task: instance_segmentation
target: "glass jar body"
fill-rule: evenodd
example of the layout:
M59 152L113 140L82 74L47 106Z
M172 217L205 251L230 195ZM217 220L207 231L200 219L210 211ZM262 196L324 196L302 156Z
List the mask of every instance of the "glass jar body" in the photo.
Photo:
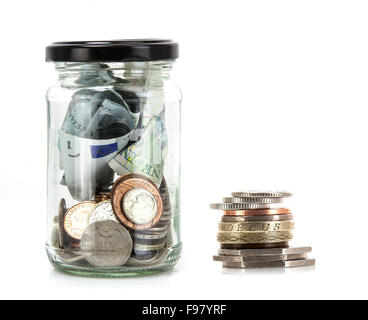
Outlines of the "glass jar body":
M48 237L46 243L47 254L51 262L57 269L74 274L93 276L126 276L155 273L166 270L175 265L181 254L180 223L180 114L181 92L169 77L172 61L103 63L57 63L56 68L59 72L59 82L47 91L48 121Z

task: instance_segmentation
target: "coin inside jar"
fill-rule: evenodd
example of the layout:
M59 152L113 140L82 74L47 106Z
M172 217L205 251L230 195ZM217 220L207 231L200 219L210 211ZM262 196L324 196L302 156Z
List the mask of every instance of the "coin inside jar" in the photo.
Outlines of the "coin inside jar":
M71 207L66 213L64 221L64 228L67 234L74 239L80 240L84 231L85 231L89 224L89 217L96 204L95 202L91 201L83 201Z
M111 220L117 222L118 222L113 212L112 207L110 200L104 200L106 201L102 201L97 204L96 204L89 217L89 224L91 224L98 221L102 221Z
M151 193L146 190L142 188L133 188L126 193L123 198L122 202L124 211L127 217L132 221L137 224L144 224L148 223L153 220L156 214L157 208L157 204L155 199Z
M59 243L59 247L62 248L64 247L64 224L65 214L67 210L66 207L66 203L64 198L63 197L60 201L59 205L58 218L58 231Z
M83 257L92 265L98 267L117 267L126 263L131 255L133 243L129 233L120 223L113 221L97 221L88 227L83 234L80 245Z
M154 227L160 220L163 213L163 202L159 190L154 182L142 175L136 174L127 174L117 179L113 186L111 193L111 200L113 211L120 222L130 229L137 230L144 230Z

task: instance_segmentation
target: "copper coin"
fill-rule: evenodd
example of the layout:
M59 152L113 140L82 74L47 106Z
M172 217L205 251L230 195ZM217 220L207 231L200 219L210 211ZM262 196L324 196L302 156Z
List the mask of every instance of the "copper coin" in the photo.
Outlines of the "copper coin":
M153 182L143 175L135 174L128 174L120 177L113 186L111 193L111 201L113 210L119 221L127 227L134 230L144 230L154 227L159 222L163 212L163 202L159 190Z
M244 210L224 210L224 215L227 216L260 216L271 215L290 214L291 210L287 208L271 208L269 209L264 209Z
M293 218L294 218L292 214L283 214L279 215L275 215L257 216L222 216L222 222L240 222L259 221L278 221L293 220Z
M63 197L60 201L59 205L58 218L58 222L59 226L58 231L59 243L59 247L62 248L64 247L64 219L66 211L66 203L64 198Z
M96 204L95 202L91 201L83 201L69 208L65 216L64 223L64 228L67 234L74 239L80 240L84 231L85 231L89 224L89 217Z

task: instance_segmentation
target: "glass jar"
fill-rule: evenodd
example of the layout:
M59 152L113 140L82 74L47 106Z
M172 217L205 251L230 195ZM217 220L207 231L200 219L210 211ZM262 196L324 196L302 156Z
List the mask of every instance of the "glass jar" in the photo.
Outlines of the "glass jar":
M48 235L46 246L48 256L53 266L59 270L79 275L112 277L149 274L167 270L176 264L181 255L180 224L180 115L181 91L170 79L169 73L178 55L178 45L170 40L125 40L119 41L54 43L46 48L46 60L54 62L59 76L59 82L47 91L48 121Z

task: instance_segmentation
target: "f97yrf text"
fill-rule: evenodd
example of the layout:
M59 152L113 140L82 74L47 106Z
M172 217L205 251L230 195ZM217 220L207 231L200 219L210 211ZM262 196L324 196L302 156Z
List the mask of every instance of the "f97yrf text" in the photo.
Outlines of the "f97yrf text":
M174 318L179 315L189 315L193 316L200 315L224 315L227 310L227 305L220 305L216 304L212 305L202 304L197 305L193 304L189 304L184 307L180 306L181 307L170 305L172 306L156 306L151 304L147 306L143 306L142 315L156 315L167 316L170 318Z

